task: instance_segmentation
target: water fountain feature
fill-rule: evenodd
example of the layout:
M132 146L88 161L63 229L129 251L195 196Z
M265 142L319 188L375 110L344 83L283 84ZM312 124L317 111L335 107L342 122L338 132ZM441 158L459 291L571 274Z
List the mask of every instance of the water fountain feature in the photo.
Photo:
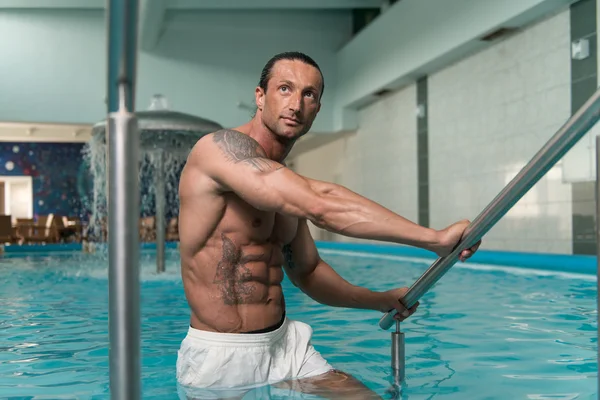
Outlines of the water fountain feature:
M192 115L170 110L166 100L162 95L155 95L148 110L136 112L140 138L140 167L139 171L140 189L140 216L155 216L157 273L165 272L166 217L168 213L173 214L178 203L178 177L182 167L190 151L198 139L209 133L222 128L218 123ZM93 179L93 193L89 226L89 236L103 242L107 229L107 172L106 121L102 121L93 126L92 139L86 149L85 154Z

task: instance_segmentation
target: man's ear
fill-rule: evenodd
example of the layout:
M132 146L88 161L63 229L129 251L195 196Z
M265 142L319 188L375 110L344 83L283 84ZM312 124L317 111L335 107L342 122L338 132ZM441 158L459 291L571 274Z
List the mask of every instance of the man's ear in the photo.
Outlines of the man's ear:
M257 86L255 90L255 102L258 109L262 111L262 109L264 105L264 101L265 93L263 89L259 86Z

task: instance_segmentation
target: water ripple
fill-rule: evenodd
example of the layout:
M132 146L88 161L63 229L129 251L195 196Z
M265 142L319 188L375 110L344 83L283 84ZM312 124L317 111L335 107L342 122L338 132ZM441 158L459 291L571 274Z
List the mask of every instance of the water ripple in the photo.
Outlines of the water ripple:
M514 274L508 270L455 268L421 299L418 312L402 325L406 343L406 378L402 399L590 399L596 396L597 358L597 318L595 281L548 275ZM0 259L0 273L4 284L0 298L0 398L104 399L108 397L108 287L106 258L81 255ZM390 332L380 330L377 326L381 313L326 307L308 298L286 280L284 286L289 317L309 323L314 328L313 345L335 366L352 374L387 399L392 379L390 367ZM187 330L189 316L177 267L178 259L175 253L168 251L166 275L155 274L152 257L142 257L141 280L141 326L142 386L145 399L176 399L175 368L178 347ZM354 284L381 291L411 284L428 267L427 263L343 256L330 254L325 257L342 276ZM280 398L273 390L271 398Z

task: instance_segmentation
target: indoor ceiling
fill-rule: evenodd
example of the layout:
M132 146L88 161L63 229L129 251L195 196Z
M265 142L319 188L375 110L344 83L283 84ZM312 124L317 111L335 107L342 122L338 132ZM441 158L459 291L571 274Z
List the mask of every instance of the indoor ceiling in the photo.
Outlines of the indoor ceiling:
M279 9L334 9L338 10L368 8L379 8L388 0L140 0L140 5L147 2L150 7L156 6L169 10L233 10L268 9L272 10ZM0 8L27 9L97 9L106 7L107 0L0 0Z
M166 14L170 11L181 12L186 10L195 11L272 10L285 10L289 11L298 10L322 10L349 11L355 9L367 9L380 8L395 2L398 0L138 0L140 12L139 22L140 28L140 42L141 50L149 51L154 49L164 28ZM98 10L105 9L110 0L0 0L0 9L29 10Z

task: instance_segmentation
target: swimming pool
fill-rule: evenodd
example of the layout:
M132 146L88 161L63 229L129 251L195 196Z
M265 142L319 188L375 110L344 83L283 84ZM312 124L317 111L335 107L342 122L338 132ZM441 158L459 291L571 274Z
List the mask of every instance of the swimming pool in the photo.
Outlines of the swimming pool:
M403 399L593 399L597 397L596 276L479 266L467 263L457 265L422 299L418 313L402 325L406 336L406 381ZM108 342L108 286L107 261L103 256L71 252L0 258L0 277L3 282L0 299L0 399L109 399ZM390 332L378 329L379 312L329 308L313 301L285 280L284 285L289 316L311 324L314 329L314 345L334 366L351 373L384 397L392 381L390 366ZM167 273L156 276L153 252L142 252L141 298L142 326L142 390L144 399L177 399L175 375L176 352L188 328L188 312L179 275L177 251L167 250ZM432 261L371 254L346 254L332 250L321 250L323 257L350 282L377 290L411 285Z

